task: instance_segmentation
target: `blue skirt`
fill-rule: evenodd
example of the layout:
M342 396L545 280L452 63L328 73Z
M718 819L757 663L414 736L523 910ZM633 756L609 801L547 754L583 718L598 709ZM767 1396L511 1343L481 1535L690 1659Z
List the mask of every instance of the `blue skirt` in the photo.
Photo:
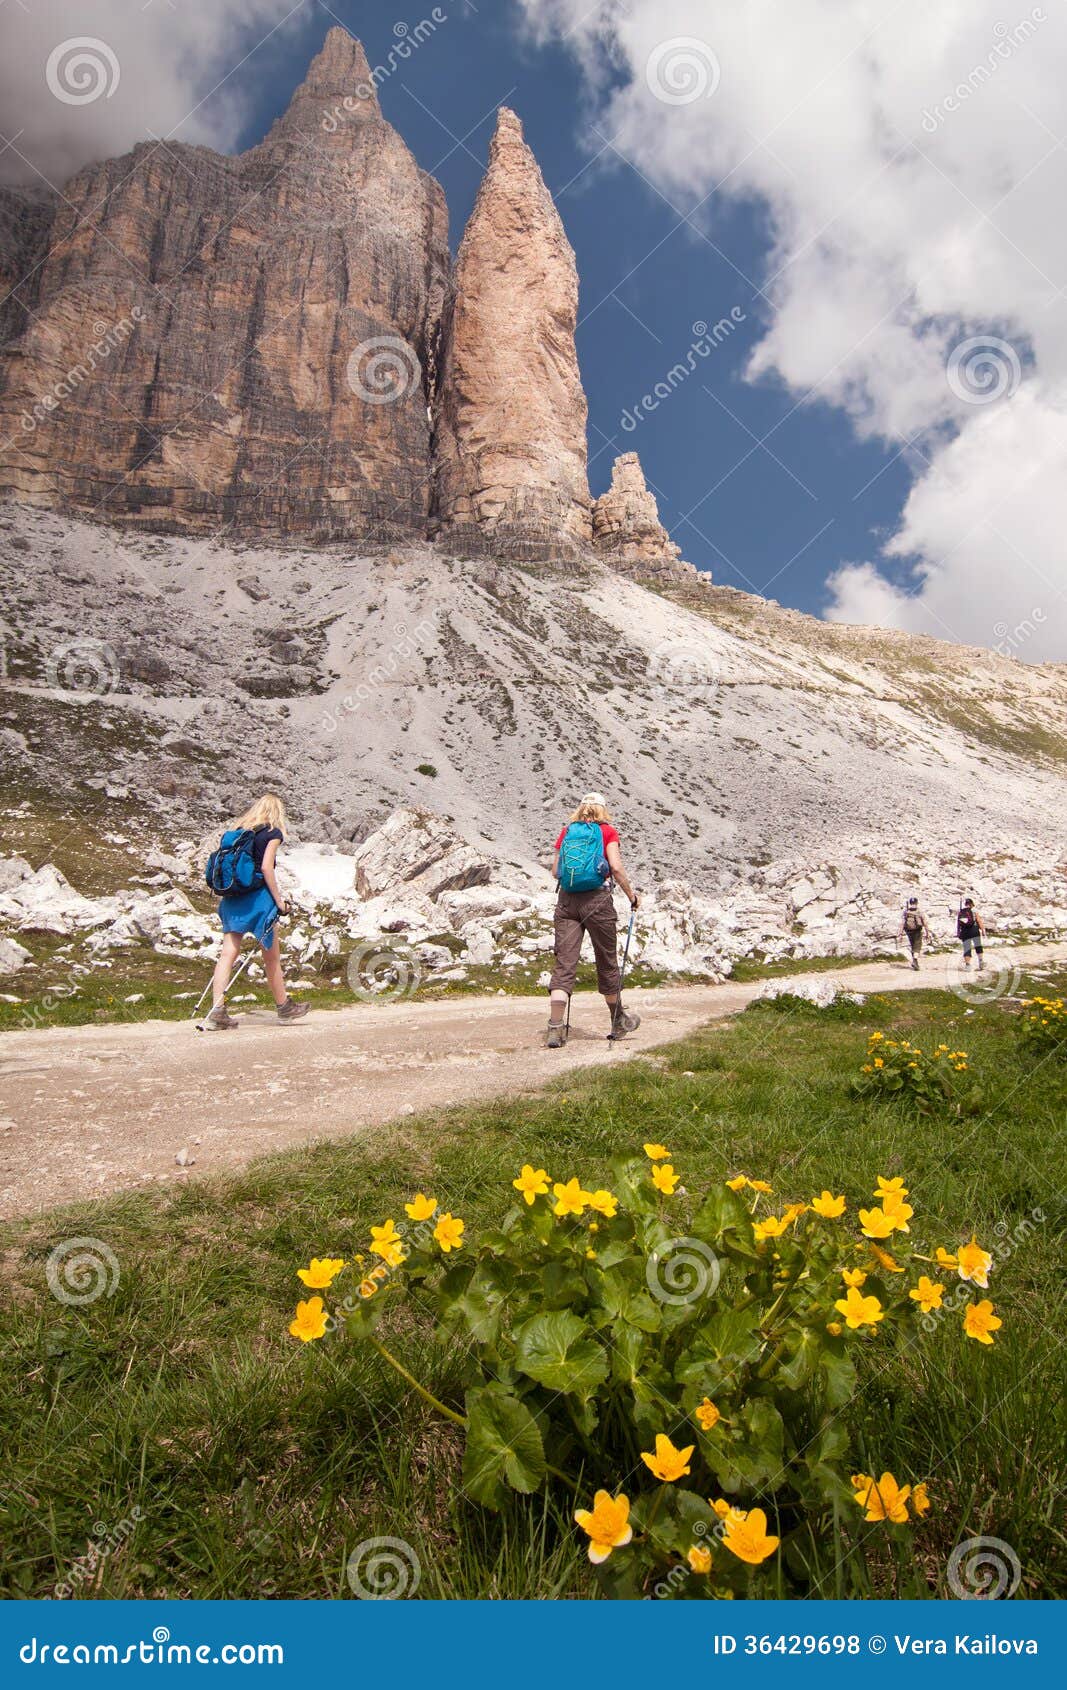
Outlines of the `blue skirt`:
M251 933L259 943L267 949L273 947L274 933L266 931L278 910L273 897L267 886L224 896L219 902L219 914L224 932L242 934Z

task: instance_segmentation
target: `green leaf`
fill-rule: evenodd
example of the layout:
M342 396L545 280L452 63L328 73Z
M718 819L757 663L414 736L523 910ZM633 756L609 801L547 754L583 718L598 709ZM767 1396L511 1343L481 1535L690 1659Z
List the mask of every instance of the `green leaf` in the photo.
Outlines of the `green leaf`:
M550 1389L572 1393L584 1399L589 1397L608 1376L609 1364L604 1350L588 1333L586 1323L573 1314L562 1312L537 1314L515 1331L515 1362L520 1371Z
M857 1376L855 1366L845 1353L836 1353L832 1347L826 1345L819 1365L825 1381L825 1400L828 1407L836 1409L844 1406L855 1393Z
M494 1343L499 1334L502 1308L512 1292L515 1284L515 1271L509 1263L489 1259L472 1267L470 1263L458 1264L447 1272L441 1284L441 1300L442 1312L450 1322L462 1326L478 1343Z
M544 1268L541 1275L541 1293L536 1304L548 1309L571 1309L576 1304L584 1304L589 1292L583 1275L570 1259L550 1261Z
M811 1328L803 1328L790 1345L787 1357L777 1368L777 1377L788 1389L797 1390L811 1378L817 1366L822 1344L821 1336Z
M463 1482L468 1495L490 1508L499 1508L505 1499L505 1487L526 1494L538 1489L547 1472L541 1435L534 1417L520 1400L493 1387L467 1392L466 1403L468 1426L463 1466Z

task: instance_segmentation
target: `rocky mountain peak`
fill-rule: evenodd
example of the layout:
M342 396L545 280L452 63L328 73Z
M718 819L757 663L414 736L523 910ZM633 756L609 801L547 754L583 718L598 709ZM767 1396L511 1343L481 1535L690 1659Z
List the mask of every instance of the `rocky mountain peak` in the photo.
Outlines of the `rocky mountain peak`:
M458 253L452 293L443 319L441 372L435 435L437 524L459 542L508 555L541 555L590 544L591 531L586 462L587 407L575 350L578 286L575 256L516 113L503 106L499 111L487 169Z
M295 91L284 114L277 119L261 146L266 152L304 139L317 145L325 145L335 138L351 135L353 126L382 116L369 62L361 42L339 25L328 31L322 46L312 61L303 80Z
M647 485L638 455L634 451L618 456L614 461L610 488L593 503L592 528L594 544L604 558L618 568L641 574L679 571L680 549L670 539L659 518L657 502Z

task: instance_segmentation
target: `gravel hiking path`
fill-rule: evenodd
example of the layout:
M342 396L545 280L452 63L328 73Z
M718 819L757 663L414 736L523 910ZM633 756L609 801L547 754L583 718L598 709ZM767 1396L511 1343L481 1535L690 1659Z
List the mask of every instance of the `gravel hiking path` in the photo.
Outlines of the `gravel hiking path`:
M10 1218L157 1182L171 1182L239 1167L267 1152L344 1136L426 1110L534 1091L560 1072L632 1060L711 1021L735 1015L760 993L763 982L704 987L665 987L625 993L627 1004L644 1018L637 1033L615 1044L606 1041L607 1017L599 997L582 993L574 1002L570 1043L560 1052L543 1048L546 997L496 997L364 1005L317 1013L283 1028L265 1008L243 1015L237 1031L203 1036L188 1022L158 1021L0 1034L0 1217ZM853 966L826 975L861 993L944 986L957 978L953 958L932 955L918 974L897 959ZM988 974L969 977L969 986L1015 991L1014 968L1067 960L1067 944L1042 944L987 950ZM779 987L819 978L810 974L778 979Z

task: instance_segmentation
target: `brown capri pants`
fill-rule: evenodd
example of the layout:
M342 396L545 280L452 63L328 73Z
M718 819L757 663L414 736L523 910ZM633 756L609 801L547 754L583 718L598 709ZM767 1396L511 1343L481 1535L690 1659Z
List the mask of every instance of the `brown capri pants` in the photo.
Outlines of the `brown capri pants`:
M621 983L617 952L617 917L611 892L606 887L591 892L575 893L560 890L555 911L555 963L549 990L573 993L583 936L587 931L593 944L599 991L608 996L617 995Z

